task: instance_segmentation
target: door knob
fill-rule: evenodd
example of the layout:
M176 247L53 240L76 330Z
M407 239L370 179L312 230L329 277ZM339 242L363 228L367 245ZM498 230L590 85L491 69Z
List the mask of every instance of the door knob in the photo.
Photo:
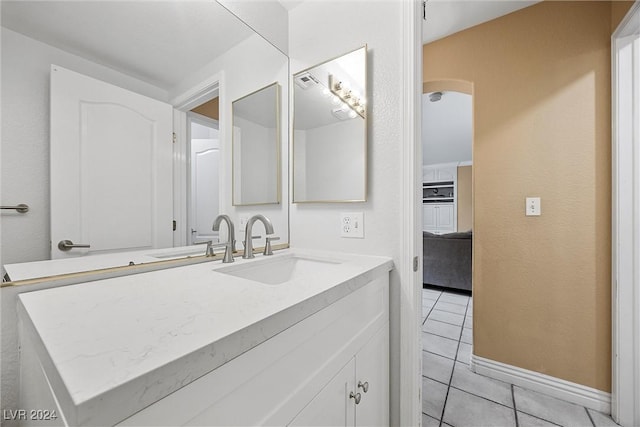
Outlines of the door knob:
M355 393L352 391L349 396L349 397L354 399L356 404L359 404L361 400L361 394L359 393Z
M358 388L362 388L364 393L367 393L369 388L369 383L367 382L362 383L360 380L358 383Z
M68 240L61 240L58 244L58 246L59 250L64 251L68 251L72 249L73 248L90 248L90 244L74 244L72 241Z

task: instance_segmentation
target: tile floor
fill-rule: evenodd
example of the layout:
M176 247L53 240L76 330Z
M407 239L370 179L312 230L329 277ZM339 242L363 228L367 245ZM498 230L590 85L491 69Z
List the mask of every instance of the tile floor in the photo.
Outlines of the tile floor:
M608 415L510 384L474 374L469 367L472 344L472 300L469 295L434 289L423 289L423 379L422 425L426 427L464 427L487 426L495 427L566 426L588 427L617 426Z

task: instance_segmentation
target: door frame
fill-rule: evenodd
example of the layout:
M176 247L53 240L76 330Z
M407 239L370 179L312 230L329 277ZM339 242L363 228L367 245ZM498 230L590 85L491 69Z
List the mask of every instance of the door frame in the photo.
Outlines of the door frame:
M421 276L422 250L421 226L422 222L422 183L421 108L422 82L422 0L402 1L403 33L403 84L402 185L402 249L401 258L396 261L401 283L398 296L400 309L399 318L400 333L399 344L399 370L393 371L399 373L399 384L391 383L391 407L400 409L398 419L391 419L391 425L421 425L422 419L422 349L421 340L422 280ZM391 362L394 369L393 356Z
M640 399L640 171L640 121L639 117L640 107L640 57L637 38L640 33L640 2L636 1L613 34L611 44L612 62L612 357L612 395L611 410L613 419L622 426L640 425L640 408L636 404ZM633 43L638 50L633 53ZM629 40L637 39L630 45Z
M207 79L173 98L171 102L174 108L173 123L174 128L173 173L174 179L173 183L174 201L174 219L176 226L174 232L173 247L188 246L187 231L188 216L187 205L189 201L188 189L190 180L189 161L190 154L189 149L187 112L218 95L220 106L225 105L226 94L224 87L224 72L220 71ZM219 138L221 142L220 149L221 159L224 155L224 148L222 142L225 138L224 127L219 127ZM227 114L223 108L219 108L219 123L223 123ZM220 174L222 187L224 184L224 162L221 162Z

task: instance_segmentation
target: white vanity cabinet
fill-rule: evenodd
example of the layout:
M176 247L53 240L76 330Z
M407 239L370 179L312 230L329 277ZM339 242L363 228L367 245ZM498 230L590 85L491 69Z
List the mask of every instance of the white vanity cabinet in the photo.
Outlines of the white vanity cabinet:
M314 425L389 425L389 274L393 261L383 257L345 255L339 263L325 265L325 272L271 286L220 273L203 264L92 283L21 295L18 310L21 323L21 407L56 409L59 425L179 426ZM308 254L277 254L263 261L271 263L286 257L298 257L301 266L312 257ZM151 357L156 358L152 369L132 371ZM138 308L151 297L160 308ZM82 325L77 322L80 301L86 317ZM102 353L94 352L92 342L102 343ZM126 361L102 356L122 353ZM51 304L68 307L51 314ZM173 342L188 342L192 349L176 346ZM143 352L140 358L128 357L137 349ZM111 337L107 343L94 332ZM360 394L358 403L348 396ZM246 265L258 265L259 261L248 261ZM113 368L113 363L124 363L122 367ZM84 327L85 322L101 328ZM117 313L117 322L110 313Z
M388 300L388 275L372 281L364 287L288 329L192 383L118 424L124 426L188 425L194 426L275 425L352 425L361 419L356 425L389 425ZM351 391L362 394L359 406L349 395ZM358 381L369 383L367 394L357 387Z

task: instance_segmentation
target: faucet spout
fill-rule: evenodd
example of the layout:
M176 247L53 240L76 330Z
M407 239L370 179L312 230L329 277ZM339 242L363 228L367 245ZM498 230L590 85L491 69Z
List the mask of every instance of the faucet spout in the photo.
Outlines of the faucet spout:
M234 224L233 223L229 216L225 214L220 214L214 221L212 228L213 231L219 231L221 223L224 221L227 225L228 231L228 240L226 244L224 257L223 259L223 263L229 263L234 261L233 257L233 253L236 250L235 243L236 245Z
M253 252L252 233L252 228L254 223L259 220L264 224L266 234L269 235L273 234L274 232L273 226L270 220L263 215L259 214L256 214L249 219L246 225L245 231L244 248L243 258L245 259L254 258Z

